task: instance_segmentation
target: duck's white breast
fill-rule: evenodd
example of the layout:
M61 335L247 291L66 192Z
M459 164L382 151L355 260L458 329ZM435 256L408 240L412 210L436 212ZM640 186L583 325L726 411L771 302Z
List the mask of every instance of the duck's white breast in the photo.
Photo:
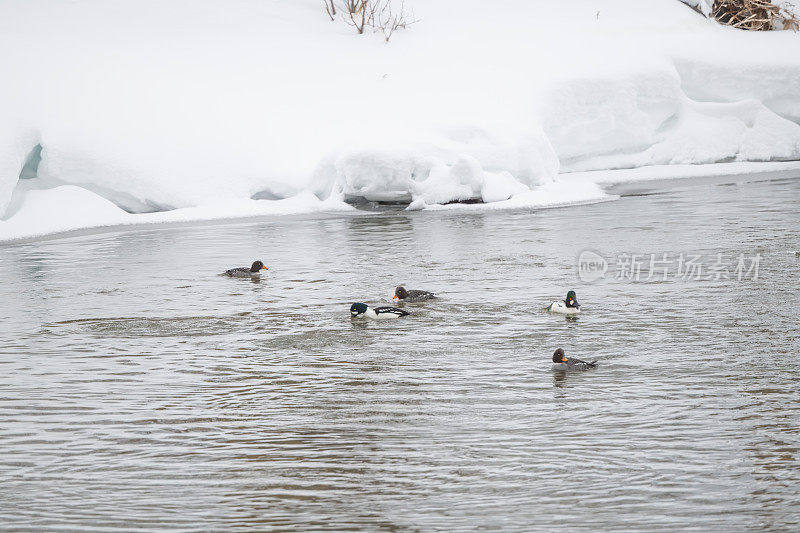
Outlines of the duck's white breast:
M577 314L581 311L579 308L567 307L565 303L561 301L557 301L552 303L549 309L551 313L563 314L570 315Z

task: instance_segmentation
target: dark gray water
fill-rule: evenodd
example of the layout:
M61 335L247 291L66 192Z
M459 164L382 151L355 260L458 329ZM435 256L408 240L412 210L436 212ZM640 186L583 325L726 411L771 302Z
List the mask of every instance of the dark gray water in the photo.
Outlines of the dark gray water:
M587 206L531 212L460 213L385 213L301 220L287 219L200 227L133 230L0 248L0 530L229 529L510 530L714 530L795 529L800 525L800 342L798 334L800 251L800 179L702 187ZM700 255L706 267L721 253L730 266L728 279L683 279L671 270L647 280L649 260L636 281L611 264L604 280L582 284L576 271L578 253L588 248L611 260L619 254ZM401 320L371 323L349 319L350 302L385 303L400 283L441 293L436 302L406 306L414 315ZM551 371L550 356L559 345L573 356L600 360L597 370L566 374ZM574 287L585 311L576 319L544 315L541 309ZM260 283L217 276L217 272L262 258L271 269ZM759 273L737 279L733 268L740 253L749 260L760 253Z

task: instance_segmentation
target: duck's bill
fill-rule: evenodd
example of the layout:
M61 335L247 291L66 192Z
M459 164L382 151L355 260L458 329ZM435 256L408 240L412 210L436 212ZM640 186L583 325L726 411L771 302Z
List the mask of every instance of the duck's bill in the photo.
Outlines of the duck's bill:
M267 266L262 266L262 269L267 270L269 270Z

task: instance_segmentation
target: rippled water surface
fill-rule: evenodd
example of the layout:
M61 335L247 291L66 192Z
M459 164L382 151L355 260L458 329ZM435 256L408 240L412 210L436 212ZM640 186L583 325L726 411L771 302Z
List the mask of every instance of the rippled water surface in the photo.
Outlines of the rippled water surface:
M199 227L148 228L1 247L0 252L0 529L169 529L191 530L276 529L462 530L484 529L792 530L800 526L800 373L798 316L800 301L800 179L724 186L705 186L587 206L529 212L408 213L401 211L307 219L292 218ZM648 263L638 281L618 278L613 261L604 280L584 284L577 277L576 256L587 248L611 259L622 253L750 257L762 255L757 279L684 280L675 275L647 279ZM404 306L414 314L402 320L369 323L349 319L350 302L387 303L396 284L439 292L438 301ZM552 371L549 357L558 345L573 356L600 360L597 370L565 374ZM577 319L549 316L540 310L574 288L585 310ZM271 269L261 282L224 278L218 272L262 258Z

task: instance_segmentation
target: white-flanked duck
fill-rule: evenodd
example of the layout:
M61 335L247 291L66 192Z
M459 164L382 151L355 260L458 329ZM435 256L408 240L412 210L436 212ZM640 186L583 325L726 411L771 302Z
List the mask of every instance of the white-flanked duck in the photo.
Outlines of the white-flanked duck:
M350 309L351 317L366 317L372 319L386 319L397 318L409 315L411 313L398 308L386 306L372 308L363 303L353 303Z
M250 267L239 267L226 270L223 274L231 277L244 278L258 278L261 274L261 270L268 270L261 260L255 260Z
M576 358L566 357L564 350L561 347L555 350L552 359L554 364L553 367L554 370L584 370L596 367L596 360L591 362L587 362Z
M393 299L396 299L403 302L411 302L409 303L419 302L435 298L434 293L422 290L407 290L402 286L397 286L395 292Z
M574 290L569 290L564 301L556 301L550 304L545 310L547 312L559 314L572 315L580 313L580 305L578 301Z

